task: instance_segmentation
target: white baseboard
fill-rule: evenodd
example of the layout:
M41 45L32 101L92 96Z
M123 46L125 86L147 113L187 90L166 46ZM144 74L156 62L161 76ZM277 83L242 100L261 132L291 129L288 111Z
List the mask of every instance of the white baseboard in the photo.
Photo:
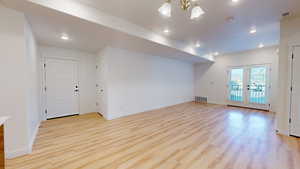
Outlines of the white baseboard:
M30 138L29 143L27 147L21 148L16 150L10 151L5 152L5 155L7 159L11 159L14 158L24 155L32 153L32 149L37 135L39 130L40 124L42 123L39 123L36 127L33 133L32 138Z
M108 118L105 114L105 113L100 112L96 112L106 120L111 120L109 119Z
M9 151L5 153L6 159L10 159L24 155L29 154L31 153L31 149L28 145L28 147L26 147L12 151Z
M128 113L128 112L123 114L111 115L108 114L107 116L102 116L107 120L112 120L128 116L137 114L146 112L151 111L157 110L159 109L166 108L168 107L177 105L186 103L194 101L194 98L188 98L190 99L186 99L182 101L179 101L175 103L171 104L167 104L154 107L150 108L137 112L132 112Z
M33 146L36 139L36 137L38 134L39 129L41 122L39 123L38 124L35 129L33 133L33 135L31 139L30 138L29 146L30 152L29 153L33 152L32 151Z
M277 129L277 133L281 135L290 136L290 135L289 131L288 131Z

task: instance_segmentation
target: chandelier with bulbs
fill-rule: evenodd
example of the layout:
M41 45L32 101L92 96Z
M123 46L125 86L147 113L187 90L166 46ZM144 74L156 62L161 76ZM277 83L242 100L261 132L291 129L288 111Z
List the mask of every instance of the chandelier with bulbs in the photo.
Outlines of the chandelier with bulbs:
M182 10L187 11L191 8L192 8L191 13L190 19L196 19L203 15L205 13L203 9L202 9L198 3L192 0L180 0L180 5ZM171 5L171 0L166 0L166 2L157 10L161 13L160 14L166 17L171 17L171 10L172 12Z

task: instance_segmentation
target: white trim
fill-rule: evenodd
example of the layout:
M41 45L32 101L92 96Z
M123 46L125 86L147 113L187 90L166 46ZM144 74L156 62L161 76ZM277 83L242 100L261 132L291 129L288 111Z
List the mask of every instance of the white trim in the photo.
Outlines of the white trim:
M33 133L33 135L31 139L30 137L29 143L27 147L25 147L18 149L10 151L6 151L5 153L6 159L10 159L24 155L31 154L32 152L33 146L35 141L38 134L39 128L41 123L39 123L36 127Z
M289 116L288 114L288 122L287 121L288 127L288 131L287 135L290 135L291 133L291 123L289 121L290 120L292 115L291 116L292 110L292 102L291 104L292 98L291 99L292 95L292 90L291 92L290 88L292 85L292 77L293 79L292 74L293 70L291 69L293 69L292 65L293 65L292 55L294 51L294 47L296 46L291 46L289 47L288 62L288 86L287 84L288 89L288 93L287 98L288 96L287 100L288 98L287 104Z
M292 57L294 53L295 48L298 47L296 48L300 47L300 45L295 44L293 45L289 45L288 63L288 92L287 99L288 101L287 104L289 117L288 115L288 134L286 135L291 135L291 129L292 127L290 121L289 121L292 117L292 92L290 88L292 87L293 83L293 61Z
M109 113L108 114L107 116L102 116L107 120L112 120L124 117L131 116L133 115L142 113L152 111L158 110L164 108L166 108L182 104L187 103L194 102L194 97L192 98L186 99L185 101L181 101L174 104L170 104L161 106L157 106L143 111L141 112L134 112L128 113L124 115L123 114L121 115L117 115L117 116L113 114L113 115Z
M36 127L33 133L33 135L29 143L30 154L32 151L32 149L35 141L38 134L39 128L41 123L39 123Z
M73 61L78 62L81 60L78 58L73 57L61 56L62 57L56 56L49 56L45 57L45 64L46 62L46 61L50 59L51 61L51 59L54 60L62 60Z
M278 129L277 132L279 134L287 136L291 136L290 135L289 131L281 130Z
M271 66L273 64L268 62L267 63L255 64L250 64L235 66L227 66L227 69L234 68L248 67L259 66L263 66L267 65Z
M24 155L30 154L31 153L31 149L28 145L28 147L25 147L20 149L12 150L14 151L5 152L6 159L10 159Z

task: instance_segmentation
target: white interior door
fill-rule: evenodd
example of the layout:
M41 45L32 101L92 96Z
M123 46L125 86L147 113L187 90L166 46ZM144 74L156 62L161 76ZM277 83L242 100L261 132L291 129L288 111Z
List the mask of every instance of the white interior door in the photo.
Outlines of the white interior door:
M102 63L102 59L98 57L96 63L97 61L96 78L96 107L98 112L104 116L105 116L106 108L105 95L105 91L104 81L105 81L103 76L104 72L103 64Z
M79 94L78 71L78 64L76 61L68 60L51 59L47 59L46 62L46 99L47 119L60 117L72 115L79 114Z
M300 137L300 78L299 74L300 70L300 47L295 47L293 52L292 67L292 83L291 102L291 116L290 133L291 135Z
M270 83L269 79L270 69L268 65L255 65L251 66L247 66L230 68L228 78L229 76L228 89L228 104L237 106L253 108L260 109L269 110L269 93Z

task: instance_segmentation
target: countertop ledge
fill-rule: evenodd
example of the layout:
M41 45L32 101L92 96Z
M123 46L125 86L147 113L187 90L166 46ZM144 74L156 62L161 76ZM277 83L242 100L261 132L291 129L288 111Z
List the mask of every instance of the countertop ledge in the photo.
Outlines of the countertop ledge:
M0 125L2 125L10 118L7 116L4 116L0 117Z

